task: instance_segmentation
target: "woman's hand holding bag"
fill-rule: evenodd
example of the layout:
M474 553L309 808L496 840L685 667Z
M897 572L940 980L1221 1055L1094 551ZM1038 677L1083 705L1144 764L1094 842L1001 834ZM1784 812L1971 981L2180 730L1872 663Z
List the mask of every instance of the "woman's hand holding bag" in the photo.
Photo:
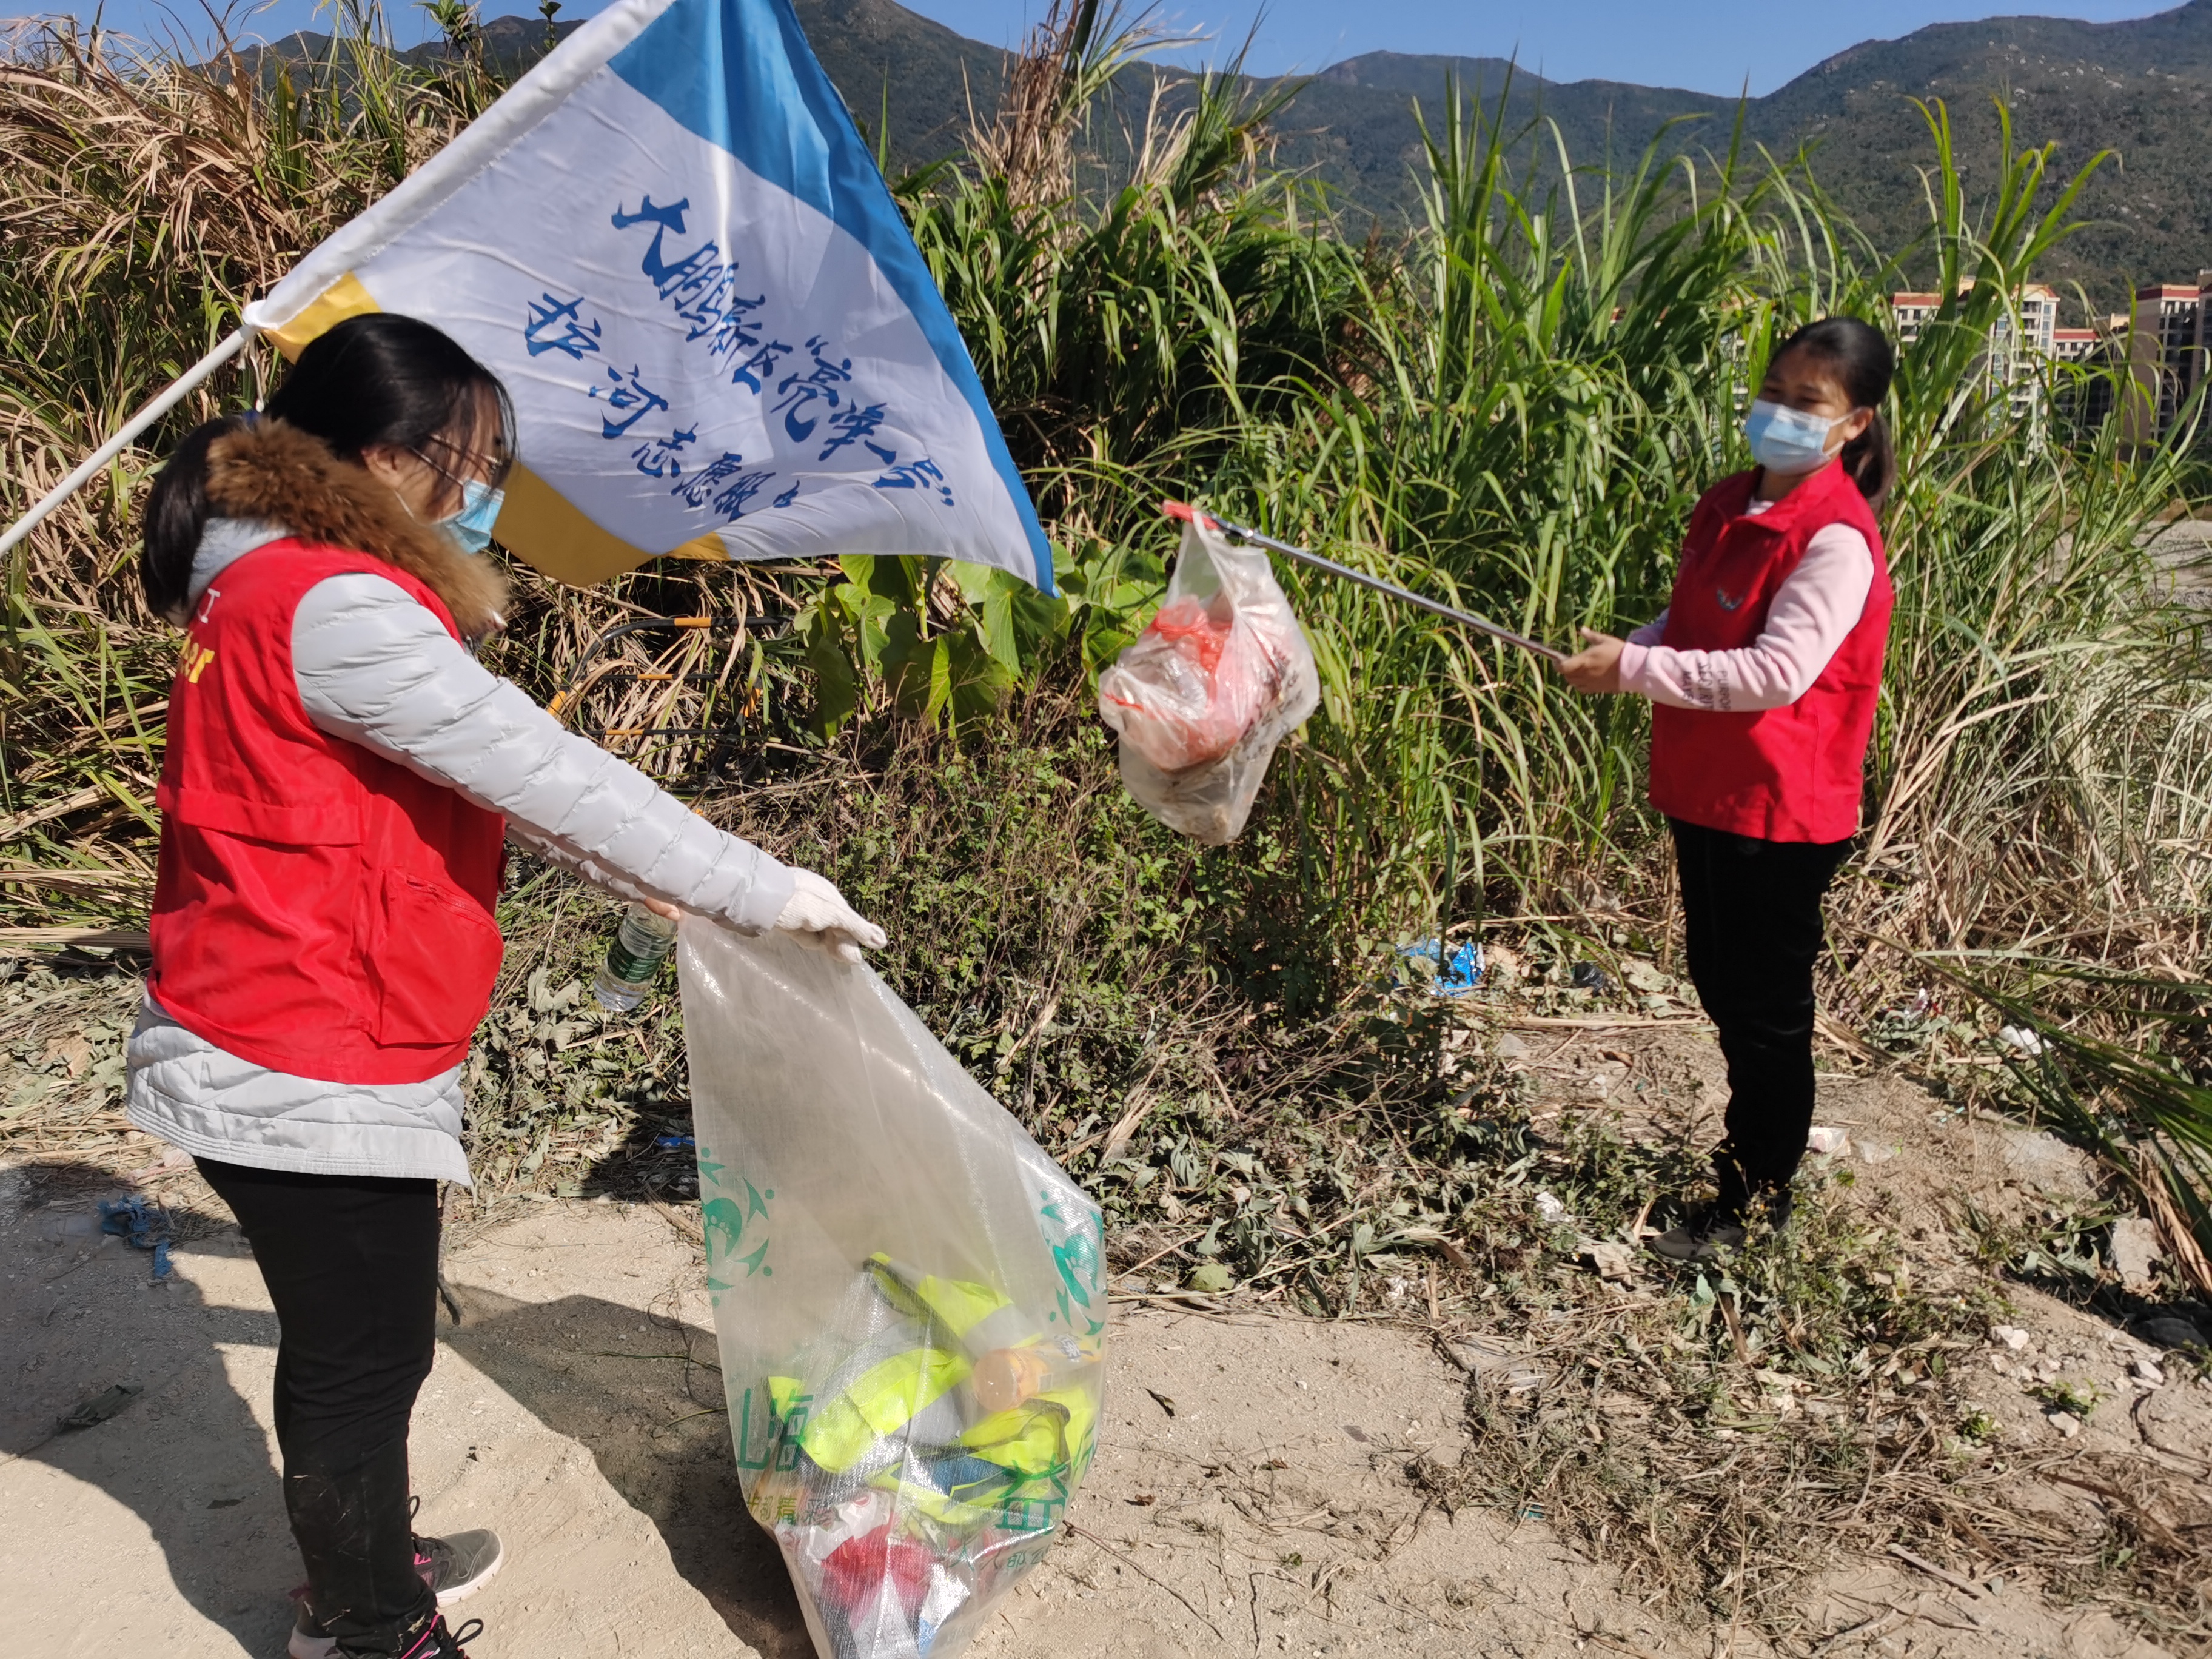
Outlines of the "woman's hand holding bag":
M862 961L861 951L884 948L888 938L883 929L854 912L834 884L810 870L794 869L794 890L774 924L777 929L792 933L796 939L856 965Z
M794 890L773 925L779 930L791 933L797 939L855 964L862 961L861 951L883 948L888 940L884 930L854 911L834 884L811 871L794 868ZM647 897L641 901L649 910L671 921L680 921L685 913L680 907Z

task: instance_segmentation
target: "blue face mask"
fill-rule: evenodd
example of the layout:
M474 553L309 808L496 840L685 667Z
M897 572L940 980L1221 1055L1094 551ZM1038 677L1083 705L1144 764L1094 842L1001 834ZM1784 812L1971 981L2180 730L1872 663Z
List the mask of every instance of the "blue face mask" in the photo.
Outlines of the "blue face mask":
M1818 469L1827 459L1826 441L1832 429L1849 416L1832 420L1800 411L1762 398L1753 403L1745 422L1745 434L1754 459L1763 468L1784 475L1802 474Z
M487 549L503 502L504 490L473 479L463 484L463 505L456 514L439 523L465 554L480 555Z

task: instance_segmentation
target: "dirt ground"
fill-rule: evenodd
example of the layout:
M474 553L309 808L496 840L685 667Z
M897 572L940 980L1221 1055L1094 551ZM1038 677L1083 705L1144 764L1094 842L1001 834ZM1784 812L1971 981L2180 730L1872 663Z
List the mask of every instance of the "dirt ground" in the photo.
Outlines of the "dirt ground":
M1564 1655L1599 1650L1644 1659L1708 1659L1763 1648L1747 1630L1679 1623L1555 1536L1539 1517L1425 1509L1402 1470L1419 1451L1449 1465L1464 1445L1467 1380L1437 1334L1480 1334L1479 1304L1409 1310L1407 1319L1316 1322L1230 1298L1204 1310L1147 1294L1133 1280L1115 1309L1111 1404L1102 1451L1054 1555L1008 1599L972 1650L981 1659L1015 1655ZM742 1510L728 1448L696 1230L682 1207L544 1200L458 1231L447 1264L465 1319L446 1323L412 1442L423 1530L495 1524L509 1541L510 1565L464 1612L486 1622L475 1654L806 1655L811 1649L778 1556ZM0 1171L0 1620L22 1650L51 1656L281 1654L299 1570L283 1516L267 1406L276 1324L252 1263L216 1200L188 1170L143 1175L141 1184L193 1216L167 1284L152 1282L147 1255L96 1232L95 1200L130 1188L113 1171L161 1150L143 1139L108 1148L108 1164L52 1158ZM2033 1291L2014 1290L2015 1316L1974 1360L1998 1445L2026 1452L2095 1447L2212 1475L2212 1388L2173 1355ZM1933 1266L1957 1255L1955 1195L2014 1212L2087 1189L2089 1170L2056 1139L1953 1111L1893 1078L1824 1078L1820 1121L1846 1130L1859 1193L1893 1209ZM1842 1562L1810 1595L1807 1650L1911 1659L2145 1659L2163 1650L2100 1605L2056 1606L2030 1577L1998 1572L1954 1584L1887 1558ZM1620 1109L1632 1127L1670 1100L1710 1098L1711 1048L1680 1031L1522 1032L1516 1057L1559 1111ZM2066 1427L2029 1391L2054 1379L2092 1385L2105 1400L2084 1426ZM117 1382L143 1389L97 1427L56 1431L58 1416ZM2045 1496L2054 1520L2087 1525L2087 1498L2054 1485Z

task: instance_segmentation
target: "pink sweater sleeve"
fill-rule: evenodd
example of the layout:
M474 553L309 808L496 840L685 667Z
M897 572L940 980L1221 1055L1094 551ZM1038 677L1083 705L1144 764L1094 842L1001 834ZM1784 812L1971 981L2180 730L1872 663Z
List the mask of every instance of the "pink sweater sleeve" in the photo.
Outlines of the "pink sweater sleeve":
M1656 623L1635 630L1620 659L1622 688L1670 706L1717 712L1751 712L1787 706L1809 689L1863 614L1875 572L1871 550L1858 531L1838 523L1814 532L1799 564L1775 594L1762 632L1749 647L1723 651L1676 650L1656 643Z

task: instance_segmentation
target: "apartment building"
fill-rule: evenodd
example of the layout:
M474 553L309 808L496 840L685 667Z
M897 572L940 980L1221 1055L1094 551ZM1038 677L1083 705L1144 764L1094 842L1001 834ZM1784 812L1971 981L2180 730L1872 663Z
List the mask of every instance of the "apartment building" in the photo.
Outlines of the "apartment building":
M2062 388L2058 417L2077 429L2092 428L2118 413L2126 442L2148 442L2169 429L2212 372L2212 268L2200 271L2196 284L2154 283L2139 289L2131 311L2111 315L2092 328L2060 328L2057 291L2039 283L2022 289L2016 318L2000 318L1992 331L1986 363L1990 389L2006 388L2015 414L2035 418L2043 412L2047 364L2055 362L2093 368L2125 366L2127 389L2116 410L2115 382L2109 374L2092 374ZM1900 341L1917 341L1940 310L1942 295L1900 291L1891 297Z
M2042 410L2044 392L2043 364L2057 355L2058 295L2044 284L2029 284L2020 292L2016 332L2012 314L2000 316L1991 331L1986 368L1990 389L2005 388L2015 415L2033 419ZM1891 304L1901 342L1908 344L1916 340L1942 307L1944 295L1933 293L1901 292L1892 295ZM1962 291L1972 289L1971 277L1961 283Z
M1941 307L1943 295L1931 293L1899 292L1891 295L1892 309L1901 343L1909 343L1917 339L1924 325Z
M2130 441L2147 441L2166 431L2205 375L2207 351L2212 342L2207 336L2206 294L2212 283L2212 270L2200 270L2197 285L2148 284L2138 289L2130 325L2128 356L2134 387L2123 414L2125 437Z
M2121 314L2107 318L2105 328L2053 328L2051 356L2058 362L2087 369L2100 368L2125 358L2129 318ZM2093 431L2111 416L2114 407L2113 384L2108 374L2092 374L2061 383L2057 395L2061 421L2075 433Z

